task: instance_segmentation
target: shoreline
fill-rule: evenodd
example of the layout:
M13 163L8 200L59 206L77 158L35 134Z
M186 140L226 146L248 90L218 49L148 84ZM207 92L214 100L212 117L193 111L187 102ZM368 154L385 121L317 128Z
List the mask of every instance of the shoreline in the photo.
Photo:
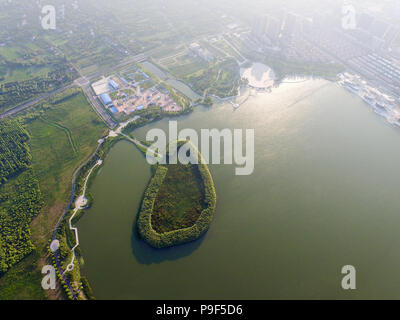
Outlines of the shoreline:
M79 245L79 243L78 228L72 226L72 221L76 214L79 210L83 210L85 209L88 202L88 201L85 195L86 195L87 185L89 179L93 171L97 166L101 166L103 162L102 160L98 160L95 165L91 168L86 177L83 192L76 200L75 203L75 207L73 212L69 220L69 226L70 230L74 231L76 244L75 245L71 250L72 250L73 256L71 261L67 266L66 271L65 269L64 273L67 271L72 271L74 268L74 261L76 256L75 254L75 250Z
M52 240L56 240L57 230L62 221L68 214L73 200L76 196L75 192L77 180L75 180L76 176L84 166L96 156L101 146L105 143L108 138L117 138L116 142L123 140L133 143L142 152L141 147L148 148L147 146L143 145L138 141L123 132L123 129L127 127L132 123L141 118L141 115L137 115L119 124L119 126L114 130L110 129L108 135L103 138L99 139L99 143L94 153L78 167L73 176L73 186L72 188L73 192L71 196L70 201L64 213L60 218L54 230ZM55 260L59 274L60 280L66 284L72 296L72 299L78 299L71 285L65 276L66 271L71 271L74 269L62 271L59 259L58 250L54 254ZM250 90L249 94L246 98L240 105L246 102L250 97L254 96L253 93L254 89L247 85L238 85L238 95L229 97L222 98L215 96L219 101L217 103L230 102L243 95L240 90L243 87ZM98 158L104 160L113 145L112 145L103 156ZM91 176L92 171L86 176L88 182ZM147 121L142 125L146 125L154 121ZM309 80L308 78L299 82L302 82ZM92 166L93 171L97 165ZM70 250L76 249L78 247L76 246ZM263 89L261 93L266 93ZM160 120L164 118L163 116L161 119L154 119L156 120ZM260 90L256 90L257 94ZM176 116L186 114L183 113ZM77 227L75 232L78 232ZM169 115L165 115L166 118ZM72 221L73 216L70 220ZM132 131L136 129L135 127Z
M153 228L152 221L154 206L157 199L158 193L164 182L169 169L167 165L158 164L156 170L150 179L144 193L140 210L137 219L136 226L142 239L150 246L156 248L160 248L173 247L199 239L202 235L206 233L210 226L215 212L217 198L213 179L211 173L200 152L189 140L173 141L179 148L180 144L188 143L197 153L199 161L197 168L200 174L202 182L204 195L203 209L194 224L188 227L181 228L161 233L158 232Z
M377 114L385 119L386 122L396 127L400 127L400 104L397 102L395 97L382 90L377 88L365 80L360 76L356 74L344 73L339 75L339 79L336 83L351 94L359 98Z
M133 144L142 152L141 148L149 148L137 140L130 137L122 132L123 129L131 123L139 119L141 116L135 116L120 124L115 131L110 128L108 135L98 140L98 144L93 154L81 164L79 166L74 172L72 180L72 191L70 199L64 211L53 230L51 242L58 241L58 232L62 224L66 222L65 219L71 214L68 221L69 230L73 231L75 236L75 244L72 248L68 248L72 253L72 257L71 261L63 271L62 262L61 260L59 247L54 252L53 250L54 263L59 279L67 288L65 288L67 296L71 295L70 299L75 300L79 294L79 292L76 293L70 282L66 276L66 272L72 272L75 266L74 263L76 256L75 251L79 246L78 228L72 226L72 221L80 210L84 210L87 203L86 192L89 187L88 184L95 169L103 164L105 159L115 143L124 140ZM82 169L96 157L98 158L96 162L84 176L84 184L81 196L76 195L79 182L77 177ZM110 146L103 155L99 155L100 148L106 144L109 141ZM71 207L75 200L76 206L71 213ZM160 154L153 152L157 158ZM105 149L108 145L104 147Z

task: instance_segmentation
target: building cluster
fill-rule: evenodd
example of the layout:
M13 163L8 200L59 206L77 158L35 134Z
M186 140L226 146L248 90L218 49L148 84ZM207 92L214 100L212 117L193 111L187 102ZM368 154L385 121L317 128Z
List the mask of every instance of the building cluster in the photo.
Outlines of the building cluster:
M168 90L163 89L154 87L147 89L138 87L134 90L122 92L118 92L114 102L117 112L121 113L130 114L136 111L140 111L149 107L160 107L163 111L170 112L177 112L183 110L177 103L173 101L169 94Z
M182 110L182 107L177 104L170 96L169 91L161 87L144 88L139 85L144 81L134 82L129 82L121 77L112 76L114 77L104 78L92 84L92 88L102 103L104 107L113 113L118 114L124 114L128 115L136 111L140 111L149 107L158 107L167 112L178 112ZM141 71L140 71L146 81L150 78Z
M258 17L254 20L250 34L246 37L245 42L251 47L257 47L259 51L266 53L285 57L287 60L294 61L325 63L330 63L333 59L322 50L315 46L304 38L304 33L306 33L310 27L311 19L303 17L294 13L281 11L274 16L270 15L265 15Z
M355 16L355 24L350 29L343 25L343 13L340 7L328 9L324 12L315 12L307 16L300 15L296 13L281 10L269 15L262 15L255 18L245 42L257 50L269 55L274 55L285 58L289 61L320 64L333 63L341 64L364 77L376 80L376 84L385 87L392 92L400 92L400 27L392 24L380 18L376 18L366 12L358 11Z
M356 20L357 24L357 28L349 32L352 36L358 40L370 49L377 52L384 50L392 51L400 57L400 46L396 45L396 39L400 41L400 28L397 26L391 25L383 20L377 19L366 13L361 13Z
M282 20L276 18L268 15L264 15L256 18L253 23L251 32L253 36L257 39L262 42L268 42L272 44L276 44L281 34L282 26Z
M319 15L313 18L311 28L306 31L303 36L317 47L326 52L334 59L347 67L354 72L374 81L376 86L384 87L393 94L400 96L400 66L399 56L396 55L396 46L400 38L400 31L397 26L393 26L388 23L364 13L360 13L356 18L355 28L347 29L342 27L341 15L328 14L323 16Z

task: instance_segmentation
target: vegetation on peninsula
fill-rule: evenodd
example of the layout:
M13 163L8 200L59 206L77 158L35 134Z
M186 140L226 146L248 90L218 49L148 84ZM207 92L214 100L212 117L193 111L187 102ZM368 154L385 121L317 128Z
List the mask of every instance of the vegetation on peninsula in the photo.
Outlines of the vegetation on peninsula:
M212 177L207 165L201 161L202 157L197 149L199 164L195 165L191 164L158 164L145 192L138 218L137 225L140 235L147 243L156 248L168 247L192 241L197 239L208 230L212 220L216 204L216 193ZM185 142L180 141L179 146ZM179 182L175 181L179 178Z

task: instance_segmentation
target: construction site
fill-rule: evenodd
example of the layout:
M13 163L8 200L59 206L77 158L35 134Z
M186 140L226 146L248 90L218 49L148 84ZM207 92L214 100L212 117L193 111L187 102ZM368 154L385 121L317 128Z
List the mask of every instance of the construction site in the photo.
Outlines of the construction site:
M179 105L172 99L168 90L160 85L154 85L150 77L140 69L136 69L125 77L115 75L103 78L91 85L94 92L105 108L114 114L124 115L129 115L135 112L151 107L158 107L167 112L178 112L182 110L182 106Z

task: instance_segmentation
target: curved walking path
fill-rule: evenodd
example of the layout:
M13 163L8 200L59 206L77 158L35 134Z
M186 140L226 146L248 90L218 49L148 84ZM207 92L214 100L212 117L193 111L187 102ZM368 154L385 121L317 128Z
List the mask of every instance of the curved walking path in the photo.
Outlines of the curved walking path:
M158 159L162 159L163 157L163 155L157 152L152 149L151 149L147 146L143 144L139 141L123 133L119 133L123 136L128 140L133 143L140 147L147 149L147 152L151 152L150 153L155 156L154 157Z
M75 254L75 250L79 245L79 241L78 230L77 228L72 226L72 221L78 211L85 208L87 204L87 199L85 195L86 194L87 184L89 178L92 172L96 167L101 165L102 164L102 160L98 160L96 164L91 168L85 180L83 191L81 195L82 196L79 196L75 202L75 207L72 215L71 216L69 220L69 228L74 232L75 236L75 242L76 240L75 246L71 249L73 255L71 261L68 265L64 273L67 271L72 271L74 268L74 261L76 256Z
M149 150L157 157L162 157L162 155L150 149L137 140L132 138L126 134L122 133L122 129L126 127L131 122L137 120L141 116L136 116L121 124L115 131L110 130L108 136L98 141L98 145L94 153L77 168L73 174L72 181L72 191L70 199L63 213L58 220L53 232L52 238L52 242L57 240L57 231L62 221L69 211L75 197L76 185L76 177L80 170L94 157L95 157L100 147L107 138L121 135L131 142L141 147ZM100 158L96 164L92 167L87 176L85 182L82 195L76 199L74 212L69 220L69 226L70 230L74 231L76 242L75 246L71 249L73 256L65 271L62 270L62 266L60 260L59 250L54 251L55 263L58 271L69 290L74 300L76 299L76 295L69 281L64 274L68 271L72 271L74 267L75 253L75 249L79 246L78 229L72 226L72 220L77 212L87 204L87 200L85 197L88 180L94 168L102 164L102 160Z
M67 214L70 208L72 203L75 196L76 182L76 176L83 166L87 164L97 153L104 140L99 140L98 146L92 155L87 159L77 168L73 174L72 181L72 191L70 199L63 213L60 217L54 229L52 237L52 241L57 240L57 231L63 219ZM73 299L76 299L76 296L72 287L68 280L65 276L65 272L63 272L60 260L59 250L55 250L54 254L57 270L70 291Z

